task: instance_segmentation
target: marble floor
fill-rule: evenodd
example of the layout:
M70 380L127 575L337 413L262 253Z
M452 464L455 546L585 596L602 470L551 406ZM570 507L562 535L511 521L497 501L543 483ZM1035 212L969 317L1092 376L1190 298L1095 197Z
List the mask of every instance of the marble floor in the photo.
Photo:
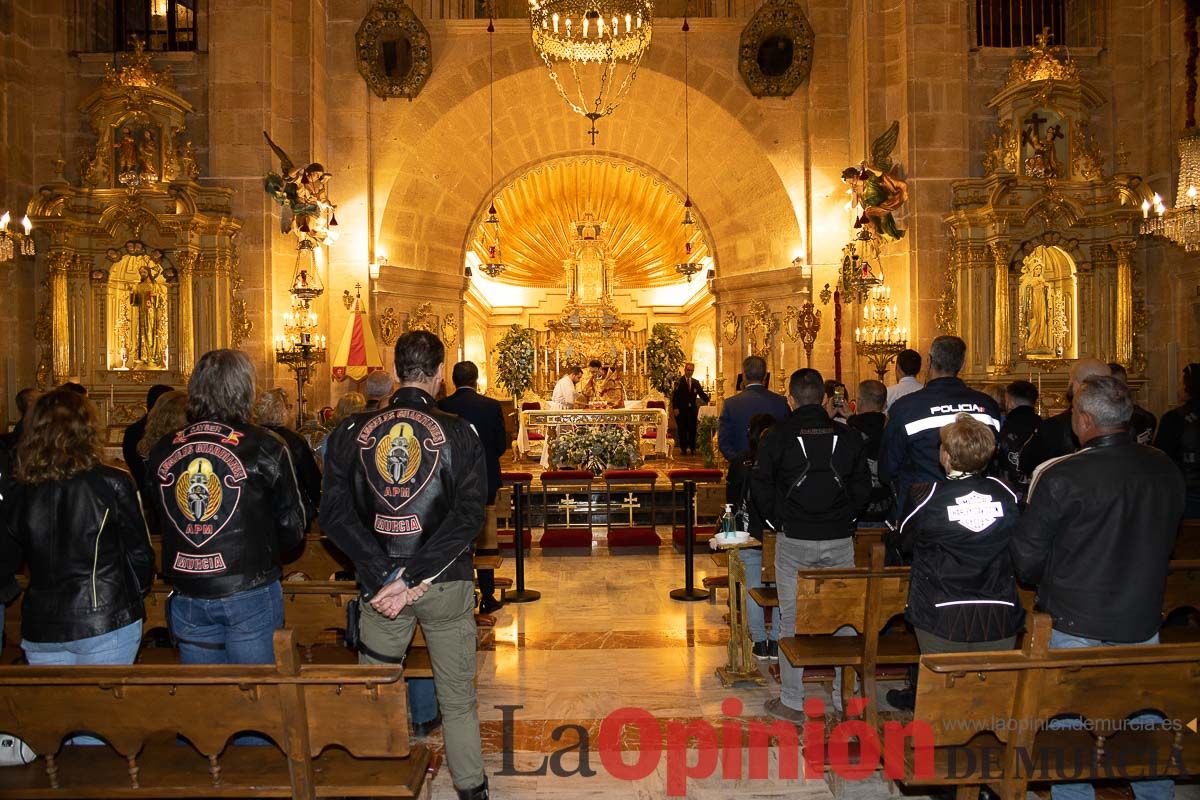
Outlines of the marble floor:
M601 546L589 557L542 557L536 547L526 563L526 586L541 592L541 600L525 604L507 604L497 613L493 640L487 636L478 654L478 694L486 768L495 798L633 798L643 800L677 797L710 800L733 798L805 798L831 800L835 794L825 779L780 780L777 748L742 755L726 763L722 754L708 778L685 778L683 762L666 757L667 731L688 732L702 736L712 728L717 743L724 741L722 723L741 741L743 729L755 722L770 723L762 704L779 691L777 682L723 689L714 672L726 659L725 591L720 589L717 603L673 601L667 593L683 584L683 558L664 546L659 555L612 556ZM633 727L614 739L607 763L601 753L601 722L621 708L641 709L658 723L661 754L654 765L654 747L644 747ZM876 775L863 781L838 785L838 797L847 800L880 800L901 794ZM456 798L445 764L432 785L435 800ZM723 573L706 551L695 556L697 586L705 575ZM644 776L633 780L613 776L613 758L631 766L641 763ZM766 778L748 779L750 759L767 763ZM1100 800L1133 799L1127 788L1101 791ZM1200 800L1200 785L1180 786L1176 797ZM697 739L689 739L693 746L685 761L690 768L698 765ZM578 742L586 735L588 756L582 770ZM498 574L512 577L514 562L509 556ZM441 749L440 731L426 741ZM882 684L881 693L899 684Z

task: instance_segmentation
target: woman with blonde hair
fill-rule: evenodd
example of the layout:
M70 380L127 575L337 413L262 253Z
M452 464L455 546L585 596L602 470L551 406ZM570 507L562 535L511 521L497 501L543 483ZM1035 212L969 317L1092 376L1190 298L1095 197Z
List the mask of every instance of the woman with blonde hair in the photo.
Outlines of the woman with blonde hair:
M366 398L360 392L350 392L342 396L337 403L329 427L331 433L346 418L355 414L362 413L366 407ZM318 449L323 460L324 459L328 440L328 434L320 444Z
M0 578L10 582L24 563L29 569L29 581L22 600L21 622L22 648L31 665L132 664L139 648L144 610L142 596L150 587L154 576L154 557L133 478L124 470L102 464L95 407L86 396L61 388L40 397L28 412L22 439L17 449L13 482L4 485L5 512L0 523Z
M321 493L321 471L312 449L305 438L288 427L287 422L291 414L291 409L285 389L275 388L260 393L255 400L252 413L255 423L275 433L288 447L302 496L310 511L310 517L315 516L319 509Z

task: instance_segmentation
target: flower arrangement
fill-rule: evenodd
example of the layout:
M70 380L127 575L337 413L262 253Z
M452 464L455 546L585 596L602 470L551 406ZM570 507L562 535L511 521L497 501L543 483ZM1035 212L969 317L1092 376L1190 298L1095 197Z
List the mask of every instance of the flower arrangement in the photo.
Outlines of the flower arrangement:
M515 402L519 402L521 398L531 386L536 355L534 334L532 330L514 324L494 348L497 358L497 383L509 393Z
M719 425L719 420L717 416L705 416L698 421L697 428L697 442L699 451L702 457L705 468L716 468L717 462L715 439Z
M563 433L550 443L550 458L557 468L569 466L592 471L596 475L608 468L633 468L639 466L642 461L638 438L633 431L617 425L583 427Z
M679 333L668 324L658 323L653 326L647 341L646 349L649 368L649 384L668 398L671 394L674 382L680 377L686 358L681 345Z

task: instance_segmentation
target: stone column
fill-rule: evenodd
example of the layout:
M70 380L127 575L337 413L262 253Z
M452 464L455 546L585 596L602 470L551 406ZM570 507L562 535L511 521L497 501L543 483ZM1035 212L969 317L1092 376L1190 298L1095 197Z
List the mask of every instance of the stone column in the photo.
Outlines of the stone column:
M184 250L177 253L178 283L178 332L179 338L177 351L180 379L186 384L193 370L195 358L193 294L193 272L198 256L197 252L190 250Z
M1011 365L1011 354L1009 265L1010 245L1006 240L994 241L989 244L993 260L995 309L994 314L993 353L991 364L995 373L1006 373Z
M68 290L68 272L75 255L65 250L56 250L49 255L49 275L50 309L51 369L54 385L60 385L70 379L70 340Z
M1132 255L1136 242L1125 240L1112 243L1111 247L1116 255L1117 269L1116 304L1116 336L1115 347L1116 361L1132 369L1133 351L1133 280Z

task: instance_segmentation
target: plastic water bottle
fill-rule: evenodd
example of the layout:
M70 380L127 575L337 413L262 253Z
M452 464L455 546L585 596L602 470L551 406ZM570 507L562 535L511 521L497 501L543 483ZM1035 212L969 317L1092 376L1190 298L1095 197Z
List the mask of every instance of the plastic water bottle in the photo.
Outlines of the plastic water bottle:
M724 512L718 524L718 533L723 538L732 539L737 537L737 529L732 507L732 504L726 504Z

